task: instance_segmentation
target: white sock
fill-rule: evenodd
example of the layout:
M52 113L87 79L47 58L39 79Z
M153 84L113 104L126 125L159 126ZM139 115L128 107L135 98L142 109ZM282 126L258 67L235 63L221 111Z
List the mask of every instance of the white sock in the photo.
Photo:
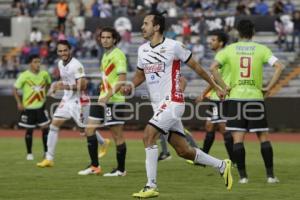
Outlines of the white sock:
M211 166L218 169L222 174L224 172L225 166L222 160L218 159L207 154L201 150L197 148L195 148L196 152L196 156L194 160L195 163L202 164L209 166Z
M48 150L46 154L46 159L49 160L53 160L54 158L55 150L58 138L58 134L59 128L55 126L51 125L50 126L49 132L47 140L47 146Z
M97 140L100 145L103 145L104 143L104 139L98 130L96 130L96 134Z
M152 187L156 187L157 168L158 158L158 147L157 145L153 145L153 146L145 148L146 155L146 159L145 163L146 167L147 177L148 181L146 185Z

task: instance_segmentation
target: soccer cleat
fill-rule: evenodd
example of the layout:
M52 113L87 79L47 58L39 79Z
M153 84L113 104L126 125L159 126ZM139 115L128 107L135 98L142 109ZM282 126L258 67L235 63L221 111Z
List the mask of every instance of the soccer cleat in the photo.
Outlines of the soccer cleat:
M267 179L267 183L274 184L275 183L279 183L280 182L278 178L276 177L268 177Z
M101 158L106 155L108 148L110 144L110 140L108 139L104 139L104 144L102 144L99 148L98 157Z
M233 180L231 172L231 164L232 164L231 160L227 159L226 159L222 162L225 162L226 165L223 173L221 174L224 179L226 188L228 189L226 190L231 190L233 182Z
M159 193L157 188L152 188L148 186L145 186L144 188L137 193L133 193L132 196L138 198L150 198L159 196Z
M162 152L161 152L158 158L158 161L169 160L172 158L172 157L169 152L165 154Z
M110 173L106 173L102 176L109 177L122 176L126 176L127 175L126 171L122 172L121 171L117 169L113 169Z
M54 162L51 160L44 159L42 162L37 163L37 166L42 168L49 167L53 167L54 166Z
M78 172L78 175L97 175L101 174L101 170L102 171L100 166L96 167L92 166L89 166L89 167L85 169Z
M34 158L33 154L27 154L26 159L26 160L31 161L29 160L34 160Z
M239 181L240 184L247 184L249 182L248 178L244 177L243 179L242 177Z

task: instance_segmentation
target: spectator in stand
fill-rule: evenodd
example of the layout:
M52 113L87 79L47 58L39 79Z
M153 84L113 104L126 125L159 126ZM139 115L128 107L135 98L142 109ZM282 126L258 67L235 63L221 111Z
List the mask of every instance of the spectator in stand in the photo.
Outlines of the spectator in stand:
M26 15L27 11L25 2L24 2L21 0L14 0L12 4L12 12L14 16L18 16L22 15L20 16Z
M33 27L31 32L30 35L30 42L32 43L36 42L38 43L42 41L42 34L40 30L37 29L39 28Z
M57 36L58 41L62 40L66 40L65 30L65 26L61 24L59 27L58 38Z
M25 42L21 48L20 63L23 64L27 63L30 53L31 47L29 42L27 41L25 41Z
M100 5L100 17L103 18L107 18L112 17L112 2L109 0L104 0L104 3Z
M244 1L240 1L236 7L236 14L235 14L236 16L243 15L249 15L249 10L247 8L247 6L246 6Z
M292 22L293 20L294 28L292 35L292 38L291 49L289 50L293 51L295 50L295 46L296 38L298 38L298 45L299 43L298 47L300 48L300 11L296 11L295 13L294 11Z
M189 41L190 40L191 32L192 34L191 27L191 20L187 14L185 14L182 19L181 22L182 29L182 33L183 41L187 41L185 40Z
M287 0L287 1L284 5L284 13L287 14L293 14L295 11L295 7L294 2L293 4L291 0Z
M14 79L16 78L19 71L19 64L18 60L16 56L9 56L11 57L7 57L7 63L6 70L7 68L7 73L6 73L8 78L12 78Z
M115 9L115 14L118 16L127 16L128 11L128 7L130 3L129 0L119 0L118 4Z
M58 22L58 26L59 26L63 25L65 28L65 22L69 13L69 7L66 1L64 0L59 0L59 1L57 4L56 2L55 13L57 17Z
M80 0L77 5L78 16L84 17L86 12L86 8L84 3L83 0Z
M6 78L7 74L7 57L4 55L3 54L1 58L0 69L0 76L1 80L2 78Z
M200 38L198 39L193 43L192 50L193 56L196 62L200 63L201 64L205 54L204 46L200 43Z
M274 15L279 15L284 13L284 3L280 0L276 0L278 1L275 1L272 7L273 11L272 11Z
M268 5L263 1L265 0L258 0L258 1L255 8L255 14L260 15L268 15L269 13L269 9Z
M47 60L49 54L48 47L47 43L45 42L43 42L39 50L39 54L41 61L41 63L45 64L48 63Z
M230 2L230 0L218 0L217 9L220 9L223 4L224 9L227 10L228 8L228 6Z
M99 18L100 16L100 3L99 5L98 0L94 0L94 1L91 6L92 16L92 17L96 17Z
M250 0L246 1L246 3L244 3L247 8L249 11L250 15L254 15L255 13L255 9L256 5L255 0Z
M34 17L37 13L39 9L39 7L40 1L38 0L28 0L26 1L26 5L28 12L28 13L30 17Z

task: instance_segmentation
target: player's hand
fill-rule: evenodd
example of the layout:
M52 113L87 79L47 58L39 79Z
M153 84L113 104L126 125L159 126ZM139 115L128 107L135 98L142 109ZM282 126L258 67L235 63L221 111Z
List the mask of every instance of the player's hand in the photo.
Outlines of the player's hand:
M262 87L262 92L265 98L269 96L270 94L270 89L268 87L264 87L263 89Z
M226 95L229 95L231 90L231 87L227 86L226 85L225 91L226 89Z
M217 90L216 88L216 93L217 95L220 99L222 102L224 100L227 94L227 91L220 88L218 88Z
M55 92L59 90L63 90L64 89L64 85L62 81L57 81L56 83L55 81L53 88L53 92Z
M108 103L109 99L109 97L107 96L103 97L102 97L98 99L98 104L100 105L104 105Z
M205 96L201 95L199 95L195 100L196 103L204 102L203 101L205 98Z
M122 86L120 90L123 95L126 96L131 94L132 90L132 86L128 84L123 86Z
M24 107L22 103L18 103L17 106L19 111L23 111L24 109Z

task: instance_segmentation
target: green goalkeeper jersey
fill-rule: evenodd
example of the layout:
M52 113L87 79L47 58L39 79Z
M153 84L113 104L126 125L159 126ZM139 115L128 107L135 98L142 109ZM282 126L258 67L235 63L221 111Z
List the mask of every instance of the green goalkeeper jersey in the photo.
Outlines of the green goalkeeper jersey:
M27 71L22 72L17 79L14 85L15 88L22 90L23 94L22 95L22 102L25 109L36 109L41 108L44 104L46 100L46 94L47 86L51 84L51 79L49 74L47 71L41 70L36 74L35 74L29 70L25 70Z
M253 42L249 41L243 41L235 43L228 46L222 51L218 52L215 59L222 67L228 67L230 74L230 84L231 90L229 95L229 99L234 100L263 100L262 86L263 82L263 67L266 62L272 65L276 62L277 58L273 56L271 50L267 47L263 45Z

